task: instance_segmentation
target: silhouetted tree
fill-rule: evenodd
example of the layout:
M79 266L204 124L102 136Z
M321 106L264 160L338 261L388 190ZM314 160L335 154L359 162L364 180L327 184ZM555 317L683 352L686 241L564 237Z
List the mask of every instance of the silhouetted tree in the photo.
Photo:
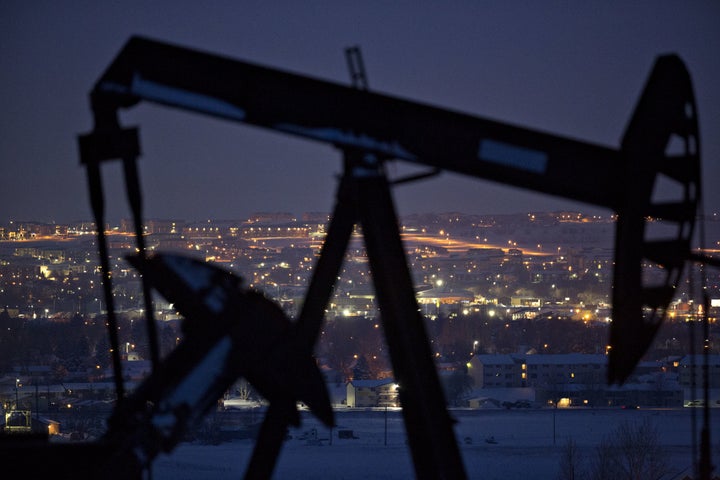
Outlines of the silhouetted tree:
M353 380L363 380L372 379L371 372L367 361L365 357L361 355L357 360L355 367L353 369Z
M625 422L604 438L601 443L596 447L594 459L588 463L583 463L577 449L577 445L571 440L567 443L560 462L559 478L565 480L576 478L588 478L594 480L616 479L621 480L655 480L660 479L671 473L666 461L666 453L660 444L657 431L648 419L638 423Z
M600 445L598 453L594 478L599 479L609 478L633 480L652 480L661 478L669 472L666 460L666 454L660 444L657 431L647 418L639 424L623 423L609 436Z
M560 462L560 471L558 476L559 480L580 480L586 478L586 475L584 471L585 468L581 454L576 443L573 439L568 439L564 449L562 452Z
M457 370L448 375L444 375L440 376L443 387L447 403L453 406L460 406L465 395L468 392L472 389L473 383L473 379L468 375L466 371L461 370Z

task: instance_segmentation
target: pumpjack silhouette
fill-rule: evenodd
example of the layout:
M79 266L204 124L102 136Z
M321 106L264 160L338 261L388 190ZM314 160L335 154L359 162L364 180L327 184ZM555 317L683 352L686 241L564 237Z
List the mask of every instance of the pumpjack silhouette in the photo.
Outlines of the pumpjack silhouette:
M92 451L98 455L82 470L67 468L66 475L84 479L122 464L110 474L138 476L161 451L171 451L183 433L207 411L238 376L245 376L270 402L245 478L270 478L289 423L298 423L296 401L304 401L325 424L333 424L332 409L312 354L354 225L361 225L395 378L400 385L402 411L417 478L465 479L466 475L429 346L400 237L391 189L394 185L450 171L611 209L617 213L613 298L608 373L609 383L624 383L646 351L661 324L686 263L694 261L717 264L714 259L698 256L691 247L701 196L701 170L697 112L690 76L679 56L658 56L618 148L601 146L369 91L358 47L345 50L353 79L350 87L142 37L131 37L89 93L95 128L79 138L80 159L86 169L95 225L104 226L104 201L100 166L107 161L122 160L139 253L127 259L142 274L150 345L157 344L150 294L153 288L174 304L184 318L184 340L162 363L153 349L154 372L134 391L126 396L120 375L116 375L117 403L105 437L97 444L65 448L66 465ZM142 205L136 161L140 154L138 129L121 127L117 112L148 102L226 119L333 145L342 155L344 167L327 236L298 318L291 322L270 299L243 287L239 276L179 255L146 254L142 233ZM112 294L112 283L103 228L97 228L115 372L120 372ZM394 160L428 167L425 173L394 180L387 177L384 166ZM59 455L38 442L12 448L16 455ZM648 284L642 273L646 263L658 265L666 272L660 284ZM661 182L671 182L681 194L670 200L655 198L655 190ZM660 220L672 227L670 237L653 238L647 222ZM668 146L679 141L683 152L669 151Z

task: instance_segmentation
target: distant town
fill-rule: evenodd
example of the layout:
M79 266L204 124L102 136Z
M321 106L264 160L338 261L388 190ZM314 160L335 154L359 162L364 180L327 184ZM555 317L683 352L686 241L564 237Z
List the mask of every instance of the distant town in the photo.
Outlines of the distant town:
M713 388L720 391L720 352L717 317L720 312L720 273L711 269L697 269L680 284L662 329L633 378L621 387L605 387L605 362L610 321L615 219L572 211L510 215L418 214L401 218L401 232L422 313L450 406L479 407L488 402L507 406L603 406L636 405L687 406L699 401L689 393L700 386L699 356L704 348L711 350ZM62 224L11 221L0 226L0 404L6 408L48 411L71 410L83 404L112 401L112 374L95 225L91 221ZM143 229L148 250L180 253L214 263L242 277L247 287L259 291L278 303L291 319L299 311L326 233L329 214L258 213L245 220L147 220ZM397 405L397 398L362 235L356 231L332 296L315 356L333 390L333 403L347 407ZM125 377L130 384L141 381L150 368L144 317L144 301L138 273L124 259L136 246L131 221L106 226ZM159 321L161 354L167 355L182 339L180 315L158 294L153 297L154 317ZM720 248L719 221L710 221L708 254L715 256ZM251 386L244 385L227 393L228 398L253 399ZM698 320L706 313L710 316L710 336L703 345ZM700 289L709 293L709 312L703 312ZM647 275L664 276L662 268L648 268Z

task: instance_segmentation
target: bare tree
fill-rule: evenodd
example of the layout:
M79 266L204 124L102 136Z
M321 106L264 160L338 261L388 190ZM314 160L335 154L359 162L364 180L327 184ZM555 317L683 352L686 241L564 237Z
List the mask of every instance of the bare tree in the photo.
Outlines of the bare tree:
M562 480L571 480L583 478L594 480L659 480L669 477L672 472L665 461L666 453L660 443L657 431L649 420L645 419L641 422L624 422L610 434L606 436L596 448L594 459L584 459L576 443L570 438L561 454L558 478Z
M241 400L249 400L252 393L252 388L249 382L243 377L238 381L237 381L235 385L236 389L236 393Z
M593 471L593 477L597 479L609 478L635 480L658 480L669 474L670 470L665 459L666 453L659 441L657 430L647 418L639 423L624 422L610 436L606 437L596 451L596 459Z
M590 470L589 478L593 480L620 479L615 457L617 453L618 448L613 442L612 435L602 440L596 449L596 454Z
M568 439L561 455L560 464L559 480L578 480L586 478L585 473L585 466L579 449L575 441L572 438Z

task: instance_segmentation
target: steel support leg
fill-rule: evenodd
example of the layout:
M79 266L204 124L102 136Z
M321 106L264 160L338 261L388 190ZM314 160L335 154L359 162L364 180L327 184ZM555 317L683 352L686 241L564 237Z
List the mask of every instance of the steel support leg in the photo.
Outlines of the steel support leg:
M300 354L311 352L318 338L324 317L326 307L332 294L336 278L339 274L355 221L355 207L352 203L353 198L348 189L348 181L345 177L341 182L338 192L336 205L330 223L327 236L320 256L314 269L313 274L297 324L297 346L305 351ZM291 403L280 405L270 405L263 423L249 464L245 475L246 479L267 479L271 477L285 437L287 428L296 406Z
M365 166L358 166L354 185L359 214L384 330L399 391L403 415L417 478L438 479L462 479L466 476L442 389L429 345L423 318L418 308L413 285L398 227L398 223L388 183L380 164L375 171Z

